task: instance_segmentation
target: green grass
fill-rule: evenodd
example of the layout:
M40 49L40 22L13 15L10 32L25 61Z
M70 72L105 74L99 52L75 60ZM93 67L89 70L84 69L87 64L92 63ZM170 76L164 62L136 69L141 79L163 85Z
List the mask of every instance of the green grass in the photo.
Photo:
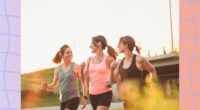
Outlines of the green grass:
M22 95L21 104L22 108L31 107L36 107L53 106L59 106L59 96L58 89L51 91L53 92L49 95L36 95L42 90L40 86L40 85L42 81L45 81L49 83L52 82L53 76L54 68L48 68L50 69L46 69L33 72L21 75L21 83ZM164 102L164 106L171 108L167 110L177 110L178 108L178 102L179 94L178 89L175 84L174 86L172 83L172 100L170 99ZM176 84L178 80L174 80L173 83ZM110 109L113 110L123 110L121 109ZM88 103L90 103L89 100L88 98ZM80 85L80 80L79 82L79 87ZM80 91L82 91L81 89L80 87ZM26 92L29 91L28 93Z
M21 100L22 100L21 106L24 108L25 107L35 107L50 106L59 105L59 89L52 90L52 91L51 95L40 95L41 90L42 91L40 83L44 81L48 83L51 83L53 79L54 68L50 68L48 69L47 69L36 71L30 73L22 74L21 77L21 90L22 96ZM82 94L82 90L80 80L79 82L79 88L80 94ZM88 103L90 103L89 100L88 98Z
M50 106L59 105L59 100L58 89L52 91L52 95L46 96L38 96L39 92L42 91L41 87L40 85L42 81L48 82L49 83L51 82L53 78L54 68L51 68L47 69L36 71L30 73L22 74L21 77L21 82L22 100L21 104L22 108L27 107L35 107Z
M41 89L40 86L41 82L44 81L48 82L49 83L52 81L53 77L54 68L49 68L51 69L46 69L33 72L24 74L21 75L21 89L24 90L32 90L36 91Z

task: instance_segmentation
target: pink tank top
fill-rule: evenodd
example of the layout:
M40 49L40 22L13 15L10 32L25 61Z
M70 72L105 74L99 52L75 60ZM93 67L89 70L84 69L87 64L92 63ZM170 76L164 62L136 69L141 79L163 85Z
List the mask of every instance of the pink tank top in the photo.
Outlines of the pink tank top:
M110 74L109 69L106 64L106 56L104 56L103 61L102 59L101 63L97 64L92 63L93 61L93 57L91 61L90 60L89 71L89 76L90 80L89 87L89 93L93 95L95 95L107 92L112 90L112 88L106 87L106 86L110 84Z

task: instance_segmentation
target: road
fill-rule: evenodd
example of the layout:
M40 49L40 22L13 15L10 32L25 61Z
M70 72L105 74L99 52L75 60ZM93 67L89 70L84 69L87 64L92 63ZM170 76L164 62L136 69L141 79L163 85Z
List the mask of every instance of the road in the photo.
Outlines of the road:
M47 107L33 108L25 108L21 110L60 110L60 107L58 106L50 106L52 107ZM111 103L111 105L109 109L111 110L118 109L122 109L123 107L123 103L122 102L119 102L115 103ZM91 104L88 104L86 108L83 110L92 110ZM78 109L78 110L82 110L80 105Z

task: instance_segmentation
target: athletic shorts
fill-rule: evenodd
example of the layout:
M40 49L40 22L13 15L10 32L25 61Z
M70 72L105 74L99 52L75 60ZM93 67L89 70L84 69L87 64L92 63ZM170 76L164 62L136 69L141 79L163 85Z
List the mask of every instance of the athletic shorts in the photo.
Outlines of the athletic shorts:
M112 99L112 91L110 91L108 92L96 95L91 95L90 93L90 99L93 110L96 110L97 108L97 106L105 106L109 107L111 103Z
M69 109L72 110L77 110L80 103L80 98L78 97L74 97L76 98L72 98L71 100L64 102L63 101L60 105L61 110Z

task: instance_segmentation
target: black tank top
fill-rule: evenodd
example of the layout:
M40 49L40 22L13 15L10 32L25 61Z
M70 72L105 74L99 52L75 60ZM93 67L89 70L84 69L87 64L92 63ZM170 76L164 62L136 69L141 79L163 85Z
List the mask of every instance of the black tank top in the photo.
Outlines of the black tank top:
M132 60L132 61L129 67L126 69L123 68L124 60L125 59L124 57L119 66L119 71L121 78L122 82L123 81L127 79L134 79L138 80L143 86L143 71L141 71L137 68L136 63L136 56L134 53Z

